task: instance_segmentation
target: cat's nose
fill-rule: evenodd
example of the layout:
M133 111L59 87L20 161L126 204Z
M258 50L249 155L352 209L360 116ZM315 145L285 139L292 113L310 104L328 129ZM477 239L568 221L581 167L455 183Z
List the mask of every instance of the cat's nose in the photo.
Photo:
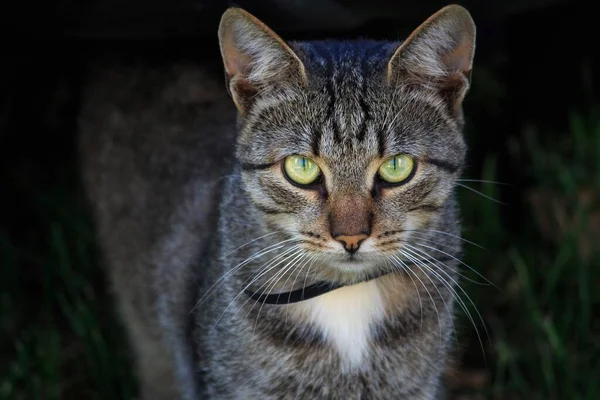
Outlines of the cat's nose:
M369 237L371 231L372 211L372 207L369 197L358 195L347 195L337 196L331 195L330 200L331 208L328 217L331 237L342 244L347 252L352 254L357 252L362 242Z
M344 246L345 250L351 254L354 254L359 248L361 244L364 240L369 237L365 234L360 234L358 235L337 235L334 239L340 242Z

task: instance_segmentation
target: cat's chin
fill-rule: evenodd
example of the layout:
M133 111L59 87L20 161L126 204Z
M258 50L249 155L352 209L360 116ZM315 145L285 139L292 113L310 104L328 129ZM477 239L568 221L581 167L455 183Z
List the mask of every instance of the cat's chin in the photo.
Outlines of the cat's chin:
M363 255L349 257L351 256L345 256L333 257L331 258L328 264L335 272L340 273L347 279L354 280L364 278L366 274L372 274L377 272L381 263L379 259Z

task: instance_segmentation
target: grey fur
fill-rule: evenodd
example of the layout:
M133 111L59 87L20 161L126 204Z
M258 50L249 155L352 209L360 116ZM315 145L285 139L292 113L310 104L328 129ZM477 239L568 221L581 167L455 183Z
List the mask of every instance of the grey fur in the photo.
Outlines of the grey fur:
M276 293L324 279L351 284L361 279L361 275L330 266L344 264L344 252L328 253L323 246L332 242L326 217L337 198L352 194L367 197L373 212L372 240L388 255L356 254L366 271L389 268L389 254L397 254L404 241L426 243L458 258L460 249L458 209L453 195L455 181L462 169L466 149L462 134L462 112L456 108L469 84L461 77L449 84L440 77L419 76L419 59L396 62L407 70L386 70L400 43L360 42L290 43L303 68L299 69L293 60L279 68L271 64L269 80L249 82L256 91L247 99L235 133L235 109L218 79L205 68L190 64L167 68L104 66L90 77L80 123L84 175L114 288L135 352L142 393L144 399L236 399L240 398L355 399L430 399L443 397L441 377L447 363L453 329L453 289L457 283L456 262L384 276L382 282L403 275L412 293L406 301L396 304L393 291L389 293L390 313L371 330L368 354L360 368L345 368L338 353L315 326L297 317L290 305L258 305L239 292L261 272L261 267L296 243L292 242L233 271L233 267L271 245L293 238L305 247L251 285L257 289L294 260L298 263L270 288ZM314 156L327 165L324 190L310 194L286 181L278 164L292 153ZM398 188L377 188L371 164L397 153L411 153L418 161L418 172L410 182ZM465 17L463 11L452 8L445 22ZM423 232L403 232L409 220ZM239 91L231 76L233 97L248 95ZM309 254L321 254L317 262L307 265ZM442 253L419 247L437 258Z

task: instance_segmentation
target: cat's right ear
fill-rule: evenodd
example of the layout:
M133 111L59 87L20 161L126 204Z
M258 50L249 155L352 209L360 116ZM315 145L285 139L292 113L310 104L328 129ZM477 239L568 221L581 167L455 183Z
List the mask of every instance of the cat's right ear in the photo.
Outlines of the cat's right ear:
M239 8L230 8L222 16L218 31L219 42L225 69L227 87L237 108L242 115L246 114L252 105L253 98L264 88L271 85L297 83L302 85L306 83L306 75L304 65L292 50L282 39L263 23L251 14Z

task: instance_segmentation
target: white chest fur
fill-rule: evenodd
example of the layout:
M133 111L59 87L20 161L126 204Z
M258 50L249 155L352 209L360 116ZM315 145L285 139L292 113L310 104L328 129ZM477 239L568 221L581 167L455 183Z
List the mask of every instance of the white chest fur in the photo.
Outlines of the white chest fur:
M341 288L298 304L298 310L322 332L327 341L337 349L340 355L343 367L347 369L359 369L368 355L368 349L373 330L374 324L380 321L384 315L384 309L381 291L375 280L355 285Z

